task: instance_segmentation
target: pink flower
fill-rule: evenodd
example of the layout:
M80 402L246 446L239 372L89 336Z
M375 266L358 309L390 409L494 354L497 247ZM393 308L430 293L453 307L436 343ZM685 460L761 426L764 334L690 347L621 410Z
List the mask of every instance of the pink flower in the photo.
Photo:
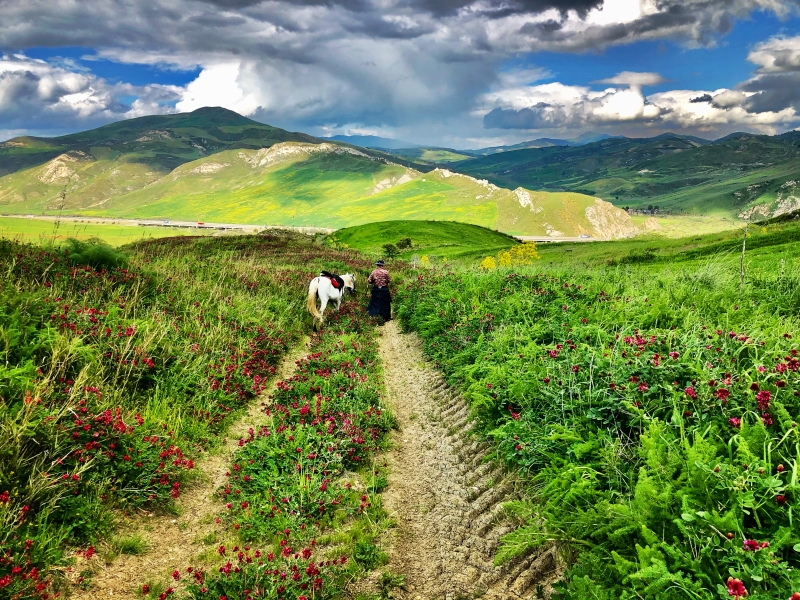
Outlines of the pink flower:
M735 417L731 417L729 420L730 425L738 430L741 426L741 421L740 419Z
M729 596L732 596L738 599L738 598L747 597L748 593L742 581L731 577L727 581L727 589Z
M685 391L686 395L695 400L697 399L697 394L693 387L692 386L688 386L684 391Z
M765 411L769 406L771 399L771 392L767 390L761 390L756 397L757 403L759 410Z

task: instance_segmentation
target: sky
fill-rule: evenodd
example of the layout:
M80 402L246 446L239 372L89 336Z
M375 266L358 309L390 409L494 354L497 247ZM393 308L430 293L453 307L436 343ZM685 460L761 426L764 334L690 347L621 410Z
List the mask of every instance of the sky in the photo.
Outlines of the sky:
M371 134L450 148L479 148L545 137L571 138L588 131L615 135L650 136L670 131L713 139L735 131L777 134L800 127L800 0L146 0L0 0L0 141L21 135L61 135L137 116L191 111L202 106L222 106L264 123L317 136Z

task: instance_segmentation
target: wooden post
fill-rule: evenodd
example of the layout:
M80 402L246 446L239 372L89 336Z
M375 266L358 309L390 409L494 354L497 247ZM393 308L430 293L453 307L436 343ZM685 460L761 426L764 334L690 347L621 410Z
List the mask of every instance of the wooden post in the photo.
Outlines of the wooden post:
M748 221L744 232L742 248L741 256L740 261L740 292L743 291L744 282L745 276L745 270L744 261L745 259L746 241L749 229L749 221Z

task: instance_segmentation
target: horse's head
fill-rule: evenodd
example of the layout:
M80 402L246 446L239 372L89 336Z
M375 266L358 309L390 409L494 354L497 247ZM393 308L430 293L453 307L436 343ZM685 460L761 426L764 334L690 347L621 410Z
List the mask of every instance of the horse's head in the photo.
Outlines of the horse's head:
M352 292L350 293L355 293L356 278L357 277L353 274L348 273L341 276L344 282L345 286L345 290Z

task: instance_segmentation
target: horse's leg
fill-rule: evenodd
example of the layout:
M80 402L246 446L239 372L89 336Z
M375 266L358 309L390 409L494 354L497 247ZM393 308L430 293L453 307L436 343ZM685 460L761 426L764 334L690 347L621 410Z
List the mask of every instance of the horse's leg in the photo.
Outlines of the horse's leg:
M324 312L326 308L329 298L327 294L324 295L320 297L321 301L320 313L321 317L320 322L324 321Z

